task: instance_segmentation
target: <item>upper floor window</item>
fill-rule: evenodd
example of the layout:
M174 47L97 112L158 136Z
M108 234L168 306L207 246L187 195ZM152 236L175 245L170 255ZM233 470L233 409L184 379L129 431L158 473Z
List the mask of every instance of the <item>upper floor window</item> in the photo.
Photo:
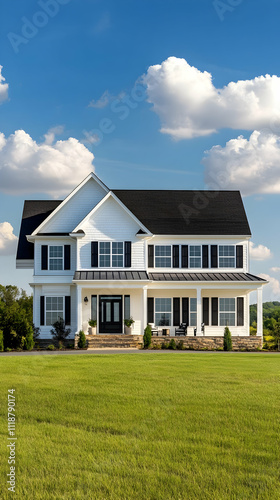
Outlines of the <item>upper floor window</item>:
M192 268L200 268L202 267L201 260L201 246L196 246L190 245L189 260L189 267Z
M49 246L49 270L63 270L63 246Z
M123 242L99 242L99 267L124 267L124 246Z
M170 268L172 265L171 260L172 262L171 255L171 245L167 245L169 246L155 246L155 267L162 268Z
M219 267L232 267L232 268L236 267L235 264L235 246L233 245L220 245L219 248Z

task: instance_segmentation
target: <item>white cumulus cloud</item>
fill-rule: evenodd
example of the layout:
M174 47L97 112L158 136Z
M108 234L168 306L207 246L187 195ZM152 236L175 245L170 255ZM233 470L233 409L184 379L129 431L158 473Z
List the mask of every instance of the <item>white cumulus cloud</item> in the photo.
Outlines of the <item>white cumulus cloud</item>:
M66 140L58 140L54 143L54 136L58 129L56 128L49 131L45 136L45 142L38 143L32 139L30 135L23 130L18 130L7 138L0 132L0 190L10 194L16 194L36 192L42 192L50 194L51 196L58 197L67 194L85 177L94 169L92 162L94 158L93 154L80 142L76 139L71 137Z
M205 180L206 184L210 185L215 181L218 187L224 189L237 189L242 191L243 195L250 195L260 193L280 193L280 139L277 135L263 131L257 131L255 130L248 140L241 136L236 139L229 140L224 147L217 145L212 147L206 154L202 161L205 167Z
M18 239L13 233L13 229L12 225L8 222L2 222L4 223L0 223L0 255L10 255L15 253Z
M186 60L174 57L170 57L160 64L149 67L147 73L143 77L143 82L147 86L148 102L153 103L153 109L159 116L162 124L161 132L169 134L176 139L189 139L195 137L209 135L223 128L251 130L271 127L272 119L280 114L280 78L274 75L259 76L251 80L240 80L236 82L232 82L220 89L213 85L211 72L201 71L195 67L189 65Z
M7 83L3 83L5 82L5 78L3 77L2 72L3 66L0 65L0 103L8 99L8 85Z
M271 258L272 256L271 250L267 247L261 244L257 246L252 242L249 243L249 248L250 256L252 260L256 260L261 261Z
M260 274L259 276L269 282L269 284L264 287L264 291L263 302L267 301L271 301L280 300L280 284L279 280L267 274Z
M269 269L271 270L271 271L275 273L276 273L280 272L280 267L273 267Z

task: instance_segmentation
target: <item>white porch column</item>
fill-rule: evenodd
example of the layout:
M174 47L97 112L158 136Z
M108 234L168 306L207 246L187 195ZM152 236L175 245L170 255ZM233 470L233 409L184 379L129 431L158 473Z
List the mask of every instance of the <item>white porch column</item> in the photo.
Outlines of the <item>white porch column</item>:
M142 335L144 332L145 327L146 329L147 323L147 287L143 287L142 300L142 312L143 310L142 317L143 326L142 331Z
M201 332L202 314L202 306L201 291L201 287L197 287L197 336L201 336Z
M82 328L82 287L81 285L77 285L77 334Z
M259 287L257 291L257 335L259 336L263 336L263 312L262 291L262 287Z

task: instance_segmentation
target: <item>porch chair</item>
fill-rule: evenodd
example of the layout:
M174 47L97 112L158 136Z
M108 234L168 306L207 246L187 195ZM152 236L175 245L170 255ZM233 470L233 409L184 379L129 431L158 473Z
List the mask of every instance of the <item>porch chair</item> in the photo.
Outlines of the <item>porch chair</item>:
M181 323L179 327L175 329L175 336L186 336L187 334L187 324L185 323Z
M149 323L149 325L151 328L152 336L157 336L161 333L161 329L160 331L159 329L157 326L156 327L154 323Z

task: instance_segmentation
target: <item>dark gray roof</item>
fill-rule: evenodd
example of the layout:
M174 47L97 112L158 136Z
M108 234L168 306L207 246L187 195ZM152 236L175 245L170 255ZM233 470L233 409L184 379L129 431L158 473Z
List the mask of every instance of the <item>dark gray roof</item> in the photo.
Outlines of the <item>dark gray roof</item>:
M144 271L76 271L74 276L74 280L82 280L80 281L89 280L121 280L119 281L128 280L149 280L147 273Z
M147 228L152 234L189 235L251 235L250 229L239 191L183 191L161 190L115 190L113 191L124 204ZM34 259L34 245L26 241L26 235L30 235L51 213L63 201L56 200L25 201L19 238L17 259Z
M24 205L21 225L17 253L17 259L34 259L34 244L28 242L25 235L31 235L34 230L42 223L61 202L57 200L33 200L31 201L25 201Z
M244 208L241 196L239 191L185 191L163 190L115 190L113 191L129 210L154 234L187 235L251 235L250 229Z
M257 281L262 282L266 282L266 280L248 273L232 273L212 272L210 273L149 273L149 279L153 281L186 281L190 282L192 281L215 282L219 281L220 282L255 282Z

